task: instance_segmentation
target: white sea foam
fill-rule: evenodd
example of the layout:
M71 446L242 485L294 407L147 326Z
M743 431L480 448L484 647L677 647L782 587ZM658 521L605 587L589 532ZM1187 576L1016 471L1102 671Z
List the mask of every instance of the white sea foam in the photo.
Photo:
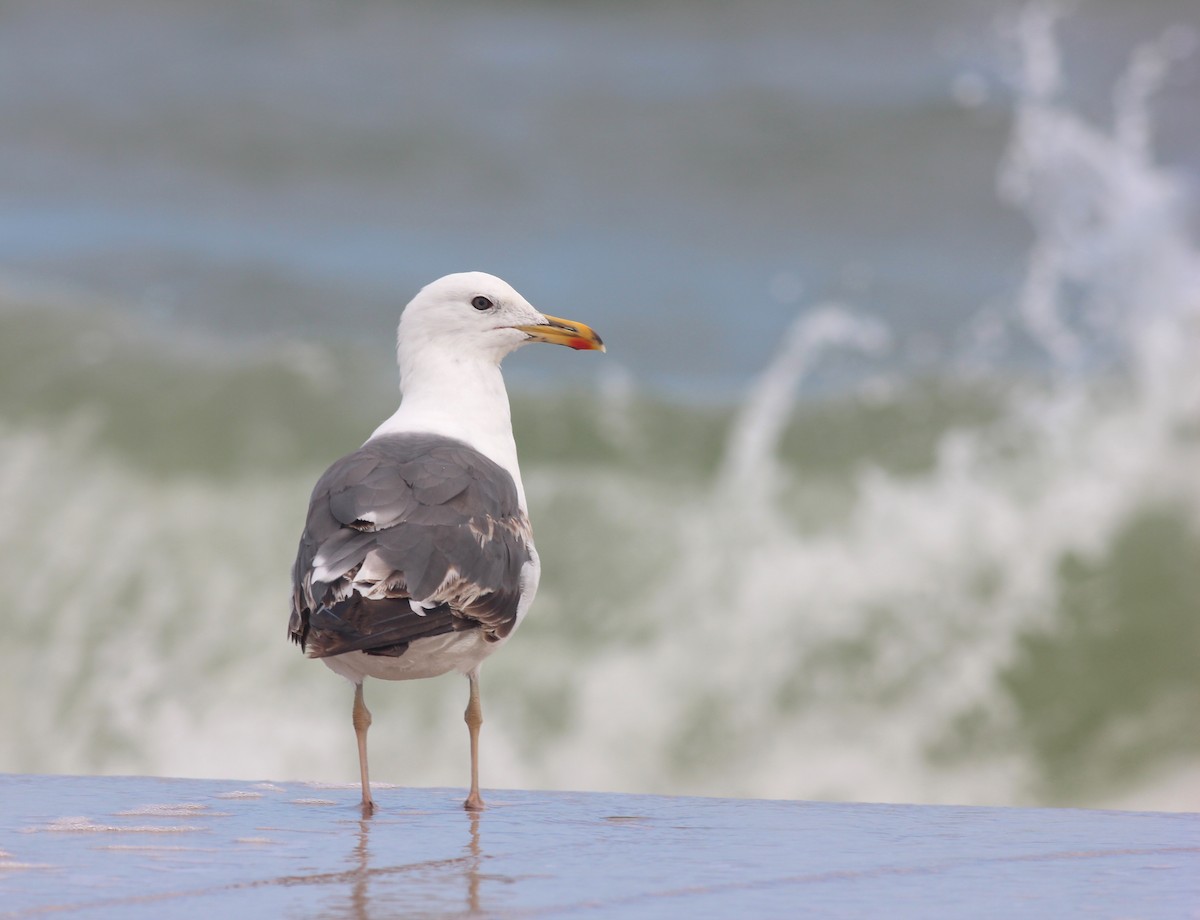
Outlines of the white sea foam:
M117 816L145 816L168 817L183 817L195 815L206 817L219 816L227 816L228 813L219 813L210 811L207 805L195 803L181 803L179 804L157 804L141 806L116 812Z
M34 833L132 834L184 834L204 831L203 827L195 826L143 825L124 825L100 824L87 817L65 817L52 820L46 824L24 828L23 832Z

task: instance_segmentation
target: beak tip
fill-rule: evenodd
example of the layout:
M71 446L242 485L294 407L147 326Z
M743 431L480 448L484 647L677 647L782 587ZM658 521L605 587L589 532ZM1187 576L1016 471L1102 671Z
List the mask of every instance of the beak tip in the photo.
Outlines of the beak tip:
M524 325L513 327L527 334L527 340L538 341L567 346L575 350L588 350L606 352L606 348L601 338L589 327L584 324L547 315L542 315L546 322L532 325Z

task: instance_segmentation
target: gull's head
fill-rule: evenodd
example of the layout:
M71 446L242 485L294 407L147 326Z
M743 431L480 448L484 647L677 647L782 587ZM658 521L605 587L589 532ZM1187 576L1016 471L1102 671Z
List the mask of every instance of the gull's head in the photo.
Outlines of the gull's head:
M463 360L479 360L497 364L510 352L527 342L540 341L581 349L605 351L601 338L586 325L541 313L511 286L500 278L481 272L464 272L445 276L425 286L407 306L401 317L397 337L398 354L402 367L420 353L445 350Z

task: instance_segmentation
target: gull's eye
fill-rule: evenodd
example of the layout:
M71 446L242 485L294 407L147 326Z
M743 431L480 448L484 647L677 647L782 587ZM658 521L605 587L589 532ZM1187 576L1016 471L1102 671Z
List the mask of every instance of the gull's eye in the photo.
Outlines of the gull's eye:
M494 305L490 299L481 295L473 297L472 305L476 310L483 311L492 309Z

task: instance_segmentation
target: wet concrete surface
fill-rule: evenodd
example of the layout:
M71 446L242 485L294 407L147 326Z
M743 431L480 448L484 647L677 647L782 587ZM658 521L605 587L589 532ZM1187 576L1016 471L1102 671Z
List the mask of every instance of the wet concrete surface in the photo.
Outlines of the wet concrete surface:
M445 917L946 917L973 916L1200 917L1200 815L1069 810L848 804L492 790L482 815L465 813L460 790L378 787L376 815L362 818L356 788L305 784L115 777L9 776L0 776L0 917L68 916L149 918L316 917L338 918Z

